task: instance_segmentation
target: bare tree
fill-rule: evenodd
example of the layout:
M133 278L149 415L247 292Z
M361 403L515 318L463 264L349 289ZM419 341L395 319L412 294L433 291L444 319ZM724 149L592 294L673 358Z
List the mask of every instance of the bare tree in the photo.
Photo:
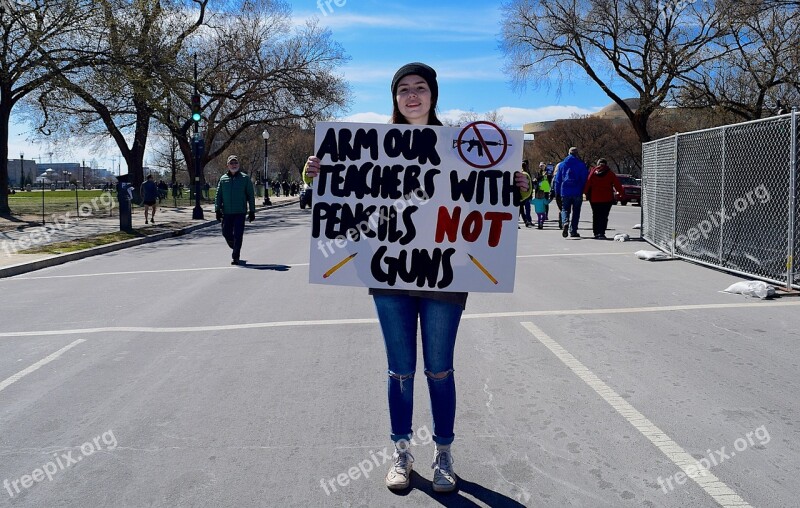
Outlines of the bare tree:
M471 110L466 112L462 112L456 120L443 120L443 124L447 126L462 126L473 122L482 121L489 121L505 129L509 128L508 124L505 123L502 115L496 110L489 111L482 115Z
M570 147L577 146L582 159L589 165L593 165L598 158L607 158L612 167L625 167L635 164L641 166L641 150L640 143L631 125L627 122L614 121L590 116L576 116L570 119L555 121L550 129L536 135L533 143L532 162L541 161L560 161L565 158ZM638 151L638 161L635 155Z
M96 46L89 41L97 34L98 28L87 22L94 12L95 4L89 0L52 1L46 0L32 0L25 2L3 2L0 8L0 29L2 33L2 43L0 47L0 215L10 215L8 200L8 147L9 123L13 109L21 100L33 94L50 81L54 75L79 69L93 61L96 54Z
M727 30L712 2L683 2L665 3L654 0L513 0L503 5L504 16L501 45L506 57L506 68L518 88L530 84L540 86L548 81L539 79L542 75L555 80L559 87L572 79L573 71L579 71L599 86L625 113L641 142L649 141L648 121L655 111L668 101L677 79L699 65L719 57L721 49L713 44ZM624 101L614 80L621 80L624 87L632 88L638 96L638 107L633 107Z
M731 26L730 34L718 42L724 48L723 55L718 59L709 61L681 77L683 83L677 96L679 106L701 108L715 107L731 112L741 120L753 120L775 113L779 104L797 104L800 100L800 24L800 12L795 6L779 5L769 0L754 0L750 2L740 2L728 6L726 18Z
M175 185L179 180L188 182L186 162L183 160L178 141L168 132L164 131L165 136L157 142L150 144L150 154L152 166L160 169L169 176L170 183ZM179 177L184 175L184 179Z
M290 180L300 180L302 176L302 171L309 154L313 153L315 132L311 129L304 129L296 124L279 130L276 134L276 150L270 151L270 165L281 171L280 178Z
M144 0L133 2L122 0L97 0L98 13L94 22L105 29L98 39L106 56L102 61L95 61L91 67L59 72L48 88L41 91L38 100L42 107L41 129L55 129L65 136L78 135L88 139L111 138L125 160L133 180L134 188L138 190L143 180L143 163L147 141L156 107L169 96L176 83L175 64L188 38L203 25L209 0Z
M347 60L340 46L332 41L330 32L312 23L292 30L290 10L284 3L265 0L237 2L238 7L214 14L208 30L194 39L192 47L198 55L200 74L198 88L202 98L203 121L201 134L206 148L199 165L203 167L230 149L233 142L255 127L258 134L266 126L282 125L296 121L309 125L318 118L328 116L348 102L348 91L342 79L335 74L336 68ZM192 123L186 118L165 118L163 106L155 115L178 139L191 171L194 167L194 156L188 131ZM177 92L170 99L172 104L183 102L188 113L190 84L186 83L183 92Z

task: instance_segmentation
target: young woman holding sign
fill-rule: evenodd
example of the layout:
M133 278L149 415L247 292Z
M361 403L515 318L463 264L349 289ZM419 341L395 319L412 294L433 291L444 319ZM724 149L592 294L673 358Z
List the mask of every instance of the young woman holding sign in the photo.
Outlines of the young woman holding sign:
M396 491L409 487L413 459L407 447L412 435L413 393L417 354L417 321L420 325L424 364L429 391L433 421L433 439L436 445L433 465L433 491L448 492L455 490L457 479L452 466L451 444L454 440L454 427L456 400L454 373L454 350L459 323L467 301L467 293L386 289L369 289L373 297L383 335L388 363L388 397L392 439L395 445L392 465L385 479L387 487ZM391 124L442 125L435 112L438 100L438 86L435 69L418 62L405 65L396 72L392 81L393 111ZM308 158L303 178L314 178L319 174L320 160L312 155ZM527 179L519 172L514 180L523 190L527 190Z

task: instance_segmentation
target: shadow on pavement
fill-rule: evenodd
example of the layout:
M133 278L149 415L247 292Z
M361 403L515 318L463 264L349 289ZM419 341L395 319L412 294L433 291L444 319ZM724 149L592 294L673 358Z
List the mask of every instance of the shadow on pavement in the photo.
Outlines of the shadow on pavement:
M493 508L524 508L524 505L504 495L486 488L476 483L470 482L459 476L456 491L449 493L440 493L434 492L430 481L420 476L416 471L412 471L410 487L403 491L389 491L398 496L406 496L413 490L418 490L426 494L441 505L449 508L476 507L481 506L461 494L465 493Z
M242 269L243 268L258 270L270 270L284 272L288 271L292 268L290 266L277 264L249 264L239 265Z

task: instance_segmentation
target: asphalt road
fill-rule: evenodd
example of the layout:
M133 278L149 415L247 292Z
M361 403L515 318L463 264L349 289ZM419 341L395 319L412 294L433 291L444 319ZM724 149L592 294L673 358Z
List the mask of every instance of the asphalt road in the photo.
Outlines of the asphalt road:
M385 392L385 355L372 304L365 289L308 285L309 213L292 206L263 213L247 229L243 254L248 267L229 267L229 251L215 228L0 281L0 506L262 506L273 507L364 506L585 506L797 506L800 495L800 440L798 434L799 298L764 302L718 292L739 278L680 261L644 262L632 255L647 243L563 239L552 222L545 231L520 229L515 293L498 295L471 294L459 334L456 361L458 401L454 455L461 491L446 496L430 489L432 449L426 384L420 374L415 391L415 473L410 491L395 495L382 486L390 448ZM639 207L614 207L610 226L638 238Z

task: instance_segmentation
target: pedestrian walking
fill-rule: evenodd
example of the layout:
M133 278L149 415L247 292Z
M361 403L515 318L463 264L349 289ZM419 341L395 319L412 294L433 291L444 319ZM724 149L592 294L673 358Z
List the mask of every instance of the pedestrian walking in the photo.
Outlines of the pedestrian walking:
M617 176L612 172L607 164L606 158L599 158L597 164L591 171L587 180L583 191L590 203L593 214L592 220L594 239L607 239L605 234L607 227L609 214L614 201L613 191L615 188L620 195L624 194L624 190Z
M154 181L153 175L149 174L146 179L142 184L140 191L143 203L144 209L145 224L148 224L148 210L151 210L150 222L154 224L154 217L156 212L157 204L159 197L159 190L157 185Z
M384 480L388 489L401 490L409 486L414 459L407 447L412 434L413 393L417 354L417 322L420 326L424 366L430 399L433 422L433 439L435 446L432 489L437 492L449 492L455 489L458 476L454 473L451 446L455 436L456 391L453 365L456 337L462 313L467 302L467 293L381 289L370 289L374 302L383 336L388 366L388 391L390 435L395 447L392 465ZM393 111L391 124L442 125L435 112L439 94L435 70L422 63L410 63L402 67L395 73L391 84ZM304 178L313 178L319 174L320 160L312 155L305 165ZM526 177L519 171L515 176L515 184L523 190L528 190Z
M555 180L562 164L559 161L554 167L552 178L550 180L551 186L550 201L555 200L558 210L558 227L560 231L563 227L563 221L561 213L563 208L562 205L562 200L560 195L557 191L555 187Z
M546 186L547 190L545 210L545 221L549 220L549 204L551 200L550 195L552 176L548 172L548 166L542 161L539 165L539 175L538 179L539 183L543 179L547 180L547 184ZM552 170L552 165L549 169ZM541 188L539 185L537 188Z
M583 191L588 175L588 169L583 161L579 158L577 147L571 147L566 158L562 161L555 178L554 185L557 195L561 195L561 215L563 226L562 237L580 238L578 231L583 195Z
M522 171L526 178L527 182L527 190L523 191L520 188L520 201L519 210L520 216L523 220L526 227L528 228L532 227L531 208L531 203L533 187L533 180L529 172L529 164L528 160L524 160L522 164Z
M237 155L230 155L227 159L228 172L220 178L215 197L215 211L217 220L222 222L222 233L228 245L232 250L232 265L239 265L245 225L245 215L250 223L255 219L255 196L253 184L247 174L241 172Z
M169 188L167 184L162 180L161 179L157 185L159 194L159 196L158 201L160 205L164 199L166 199L168 192Z
M544 223L548 219L547 214L548 214L550 197L551 187L546 174L545 168L542 167L538 177L534 185L535 189L533 196L533 203L535 211L537 215L537 229L543 229Z

